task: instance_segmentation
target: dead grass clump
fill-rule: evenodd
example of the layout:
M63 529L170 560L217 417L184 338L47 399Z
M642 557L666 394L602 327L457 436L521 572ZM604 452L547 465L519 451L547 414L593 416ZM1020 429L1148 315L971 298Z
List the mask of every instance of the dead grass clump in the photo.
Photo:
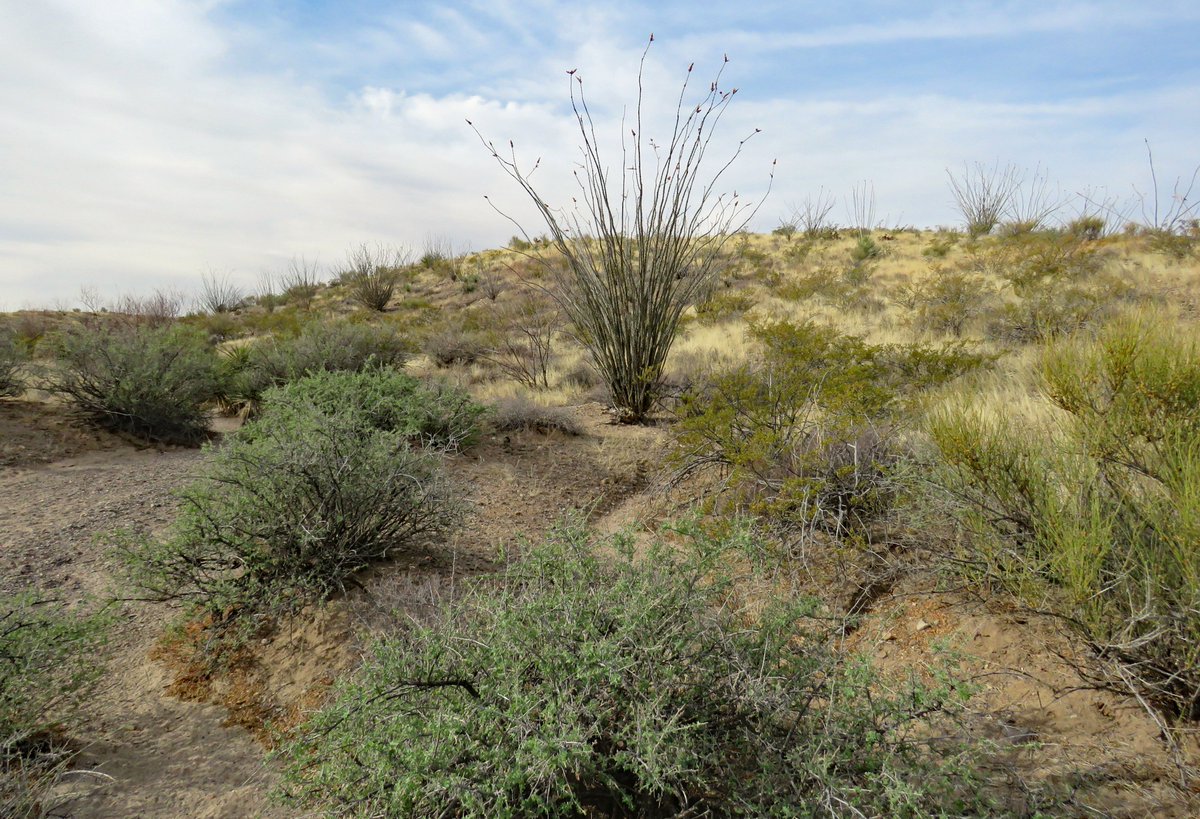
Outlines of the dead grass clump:
M580 436L586 432L571 408L550 406L534 402L524 397L515 396L510 398L502 399L493 406L491 414L491 425L498 431L534 431L544 434L555 432L570 436Z

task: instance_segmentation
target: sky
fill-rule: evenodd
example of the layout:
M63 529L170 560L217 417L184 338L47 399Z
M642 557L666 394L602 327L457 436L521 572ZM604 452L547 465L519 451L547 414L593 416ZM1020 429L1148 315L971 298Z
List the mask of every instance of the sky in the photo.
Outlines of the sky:
M689 64L695 64L689 102L721 71L720 87L739 90L718 126L708 169L713 174L745 136L754 133L721 183L751 202L767 194L750 227L768 231L820 190L839 199L832 217L849 222L845 201L857 185L874 188L877 220L886 225L927 227L958 222L946 170L1010 164L1047 177L1056 190L1126 200L1151 190L1145 141L1149 141L1164 198L1176 177L1190 175L1200 161L1200 7L1194 0L1038 2L748 2L727 4L457 0L436 3L365 0L0 0L0 310L76 305L82 288L112 296L146 294L156 288L196 291L207 273L251 287L298 256L317 258L331 276L354 245L383 242L421 251L433 239L465 252L503 245L516 231L511 218L535 235L545 230L527 197L491 156L467 120L487 139L514 149L541 194L552 206L571 204L580 140L569 102L570 69L582 80L605 156L617 158L623 113L636 102L639 60L653 32L643 75L648 138L667 130Z

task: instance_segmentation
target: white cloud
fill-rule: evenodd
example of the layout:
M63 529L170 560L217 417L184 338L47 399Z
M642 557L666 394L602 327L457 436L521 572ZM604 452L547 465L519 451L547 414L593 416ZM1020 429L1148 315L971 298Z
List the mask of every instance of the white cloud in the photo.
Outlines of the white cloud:
M204 269L230 270L248 284L262 268L280 267L295 253L336 261L355 242L382 240L418 245L429 232L450 235L459 247L496 245L514 230L482 197L525 221L533 211L465 124L468 118L500 146L512 138L523 161L544 160L536 179L550 202L569 202L578 138L567 104L567 68L579 68L606 148L618 141L617 119L636 93L635 67L644 45L643 34L630 35L628 13L489 1L475 14L443 7L422 18L280 43L272 58L249 69L243 55L268 48L280 29L229 23L208 4L153 0L101 4L83 0L11 4L0 32L0 181L0 310L74 297L82 284L113 293L157 286L194 287ZM1141 137L1153 139L1164 170L1189 160L1200 115L1195 86L1183 83L1137 93L1032 104L963 99L918 91L903 97L863 88L848 101L801 91L768 99L734 100L711 156L721 156L754 127L763 128L731 173L729 185L748 196L764 188L772 157L781 159L775 190L757 225L768 229L791 202L822 185L842 194L859 178L875 181L880 213L922 225L950 219L943 170L964 160L1042 162L1067 186L1108 183L1115 190L1145 176ZM646 66L647 107L660 134L679 88L688 49L698 53L694 84L704 88L719 57L681 37L656 45ZM812 36L849 40L905 36L905 24L837 28ZM731 46L730 85L745 78ZM352 81L344 87L322 81L322 74Z

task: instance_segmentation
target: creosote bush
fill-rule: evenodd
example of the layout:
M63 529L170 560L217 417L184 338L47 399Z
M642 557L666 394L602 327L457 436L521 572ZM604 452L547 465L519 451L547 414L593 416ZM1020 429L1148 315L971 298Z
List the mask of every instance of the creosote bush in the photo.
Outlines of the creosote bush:
M930 815L1003 812L982 793L969 750L952 745L936 747L920 738L927 718L955 709L968 693L945 674L930 688L907 682L894 689L859 659L838 659L829 651L813 600L782 599L753 615L738 598L726 567L733 541L715 541L696 534L680 548L654 543L638 558L629 539L593 545L583 527L569 523L514 561L497 577L467 579L433 617L375 643L365 663L279 752L286 769L281 795L291 803L335 816L587 817Z
M944 269L936 265L929 275L899 289L894 300L913 312L913 326L920 331L951 334L958 337L979 317L986 314L996 297L993 287L983 277L958 269Z
M827 327L806 323L751 324L750 334L761 350L757 359L721 371L685 395L679 410L677 461L681 477L708 467L723 470L737 501L747 503L751 511L787 525L821 529L837 535L860 535L891 507L899 489L893 475L903 456L894 429L907 397L986 365L990 359L959 344L935 349L916 345L871 345Z
M0 397L18 395L25 389L24 371L29 361L28 348L24 345L11 333L4 329L0 329Z
M332 417L351 419L371 429L400 433L414 446L433 451L455 452L469 446L477 440L480 420L485 414L485 407L475 402L464 390L435 382L425 382L388 366L361 371L317 372L267 392L264 399L273 422L279 423L280 416L293 413L307 414L313 410ZM253 437L261 433L265 425L255 424L247 428L247 435Z
M224 445L213 450L201 479L180 493L184 507L171 532L161 541L125 534L116 538L116 550L130 568L132 583L154 598L193 600L215 612L280 606L326 596L341 589L355 572L399 549L456 526L462 511L461 497L443 474L439 452L474 435L473 412L460 394L424 392L399 373L381 371L320 376L265 394L263 413ZM414 445L415 441L438 444L434 452Z
M387 325L334 319L304 324L296 335L284 335L267 339L242 347L225 362L222 401L229 408L255 408L266 390L317 372L357 372L376 367L401 367L413 351L414 344L395 328Z
M149 326L121 323L73 328L62 335L59 344L57 366L47 372L47 389L64 397L79 413L99 426L150 440L177 443L195 443L207 436L208 420L205 405L216 397L220 387L217 358L200 333L185 327Z
M1045 429L972 405L947 407L932 415L929 428L945 462L945 483L965 502L964 515L977 534L973 557L991 578L1021 594L1040 600L1050 589L1054 606L1100 654L1120 662L1119 687L1128 685L1172 715L1200 720L1200 529L1200 350L1195 339L1180 335L1147 316L1118 321L1092 338L1074 338L1049 347L1042 360L1043 392L1064 416L1061 426Z

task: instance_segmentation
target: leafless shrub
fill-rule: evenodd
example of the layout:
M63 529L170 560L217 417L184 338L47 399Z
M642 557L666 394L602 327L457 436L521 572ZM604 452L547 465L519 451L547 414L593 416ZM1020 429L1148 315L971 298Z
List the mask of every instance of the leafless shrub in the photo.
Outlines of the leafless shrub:
M447 367L457 364L468 365L478 360L487 346L476 329L466 327L462 320L451 320L427 331L422 339L421 350L432 359L438 367Z
M490 418L493 426L499 432L516 431L536 431L544 434L555 432L570 436L582 436L585 431L572 410L566 407L554 407L534 402L522 397L515 397L499 401L492 409Z
M1020 182L1013 192L1006 215L1005 229L1011 233L1029 233L1040 229L1045 226L1047 221L1065 205L1066 199L1060 189L1051 188L1048 172L1038 166L1027 180L1020 174Z
M520 384L535 389L549 388L548 372L551 360L554 334L561 324L561 314L552 300L527 293L520 298L497 309L498 327L482 355Z
M348 252L346 265L340 276L341 281L348 285L351 300L370 310L381 312L385 310L393 295L400 278L401 271L408 263L409 253L406 249L380 244L374 246L364 243Z
M311 260L302 255L291 259L287 269L280 277L280 282L282 293L288 300L305 309L309 308L320 286L321 271L317 257Z
M503 156L479 133L480 139L509 176L528 194L548 227L550 242L567 265L553 292L610 389L613 401L626 421L641 421L653 406L665 363L676 335L681 314L713 277L724 243L750 220L759 205L716 191L724 173L741 152L746 138L710 178L700 177L715 128L736 91L720 89L720 71L698 103L685 102L689 81L682 84L672 131L664 142L652 140L643 132L643 78L648 44L638 71L639 92L628 133L624 132L621 161L610 166L602 157L593 119L584 96L582 78L570 71L570 98L582 141L582 163L575 173L580 192L571 211L552 209L530 181L535 166L523 170L510 141L510 156ZM619 167L620 180L614 179L610 167Z
M241 288L231 281L228 274L220 275L210 270L201 276L201 289L198 299L199 307L208 313L217 314L231 312L242 306L245 300L245 293Z
M1200 164L1194 169L1186 186L1183 181L1184 177L1177 175L1168 199L1163 201L1163 193L1160 189L1152 150L1149 141L1145 140L1151 181L1151 189L1149 195L1135 189L1141 206L1143 225L1152 231L1169 234L1185 234L1200 214L1200 201L1192 201L1192 195L1200 178Z
M183 312L189 301L189 297L177 289L157 288L149 296L138 296L131 294L123 294L110 301L104 299L95 287L83 286L80 292L80 301L90 314L106 314L109 323L117 322L132 325L162 326L172 323Z
M828 218L836 204L836 197L822 186L815 195L809 195L797 206L793 206L793 220L807 239L817 238L829 232L833 228Z
M184 294L176 290L156 289L149 296L141 297L127 295L119 297L109 311L131 317L140 323L151 326L162 326L172 323L183 311L188 299Z
M855 184L851 192L850 198L847 203L847 214L849 221L849 225L860 237L868 235L877 227L876 212L876 197L873 183L865 179Z
M1008 212L1021 184L1021 175L1019 169L1011 164L1001 167L998 163L989 169L981 163L975 163L974 168L964 163L963 173L959 177L946 168L952 194L965 223L969 235L975 237L988 234L999 224Z
M490 301L495 302L502 293L508 289L508 282L494 272L481 270L478 274L478 286L480 290Z

